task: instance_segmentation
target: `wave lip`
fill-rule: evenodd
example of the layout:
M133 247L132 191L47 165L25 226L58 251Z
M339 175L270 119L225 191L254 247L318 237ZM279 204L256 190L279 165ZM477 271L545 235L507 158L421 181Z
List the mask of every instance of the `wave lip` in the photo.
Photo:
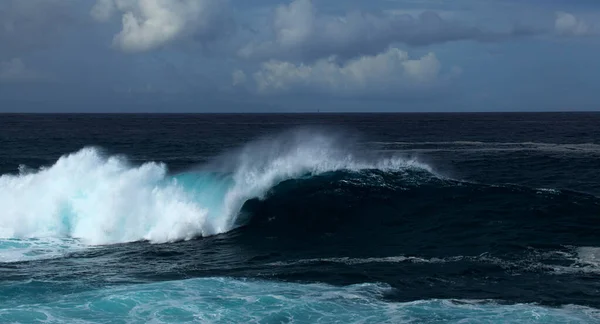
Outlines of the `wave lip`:
M97 148L84 148L78 152L61 157L54 165L34 171L23 168L19 175L0 175L0 203L4 208L0 222L0 239L53 238L74 238L91 245L120 243L143 240L159 243L183 240L226 232L238 226L237 217L244 203L249 199L264 198L272 187L285 180L340 170L355 171L370 169L398 172L409 169L417 169L432 173L431 167L417 161L391 156L381 156L359 151L341 136L336 136L310 131L295 131L276 137L257 141L217 158L213 162L191 171L171 176L165 164L152 162L133 167L123 156L105 156Z
M399 171L410 169L418 169L434 174L431 167L414 159L406 159L395 156L380 156L366 152L357 152L355 143L347 140L338 135L315 133L308 130L300 130L287 133L275 139L269 138L250 143L240 150L224 156L216 161L221 164L217 169L232 174L233 187L227 193L224 199L225 203L225 217L220 218L217 228L224 229L230 229L234 227L237 214L246 200L253 198L263 199L270 189L282 181L308 176L312 176L328 172L343 170L356 172L364 170Z

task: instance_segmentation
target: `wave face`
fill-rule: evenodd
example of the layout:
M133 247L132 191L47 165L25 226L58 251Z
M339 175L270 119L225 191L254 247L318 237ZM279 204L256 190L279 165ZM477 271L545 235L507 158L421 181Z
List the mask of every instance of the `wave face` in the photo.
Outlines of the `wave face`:
M286 180L343 170L353 172L372 170L399 172L415 169L431 173L431 168L414 160L398 157L359 153L352 142L341 137L307 130L286 133L278 137L261 139L222 156L207 164L186 172L170 175L165 164L152 162L134 166L124 156L107 156L96 148L85 148L75 153L63 156L52 166L33 171L22 169L19 175L4 175L0 177L0 204L4 209L0 224L0 238L7 239L57 238L78 239L86 244L99 245L146 240L156 243L170 242L223 233L239 226L238 215L245 202L251 199L261 199L276 185Z

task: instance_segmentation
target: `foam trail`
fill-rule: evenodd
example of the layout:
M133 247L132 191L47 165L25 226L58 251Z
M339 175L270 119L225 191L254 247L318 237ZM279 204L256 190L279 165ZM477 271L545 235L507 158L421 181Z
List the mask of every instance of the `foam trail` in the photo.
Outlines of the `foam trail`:
M98 149L88 148L62 157L52 166L21 174L0 176L0 204L3 208L0 219L0 239L51 238L75 238L86 244L108 244L144 240L159 243L183 240L226 232L236 227L236 218L245 201L255 198L263 198L272 187L284 180L339 170L358 171L368 169L399 171L416 168L431 172L429 167L416 161L393 157L361 156L339 137L307 131L296 131L274 138L253 142L238 150L225 155L197 170L171 176L164 163L148 163L133 167L124 157L103 155Z

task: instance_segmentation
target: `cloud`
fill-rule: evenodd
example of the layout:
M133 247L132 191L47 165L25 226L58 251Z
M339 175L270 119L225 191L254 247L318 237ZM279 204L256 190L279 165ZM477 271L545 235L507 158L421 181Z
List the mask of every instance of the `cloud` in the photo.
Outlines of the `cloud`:
M202 41L206 41L214 39L227 31L231 24L227 2L222 0L98 0L92 9L90 13L95 19L101 22L109 21L113 15L120 12L122 28L120 32L114 36L113 45L125 52L141 52L156 49L185 38L191 38Z
M232 77L232 85L235 86L245 84L245 83L247 79L246 73L240 70L237 70L233 72Z
M98 21L102 22L106 22L111 18L114 13L116 9L114 0L98 0L92 8L90 13L92 17Z
M593 34L594 32L591 26L586 22L578 18L572 14L564 12L556 12L555 28L556 32L560 35L567 36L581 36Z
M14 58L8 61L0 62L0 82L19 82L35 80L40 78L39 74L27 68L23 62L20 58Z
M417 59L410 59L408 53L395 48L391 48L379 54L370 56L364 56L341 63L334 57L327 59L321 59L311 64L295 64L290 62L273 60L263 63L259 71L253 74L258 93L267 94L286 93L298 91L303 92L331 94L346 96L372 94L390 94L399 93L403 91L435 85L440 78L441 64L433 52Z
M530 35L534 31L524 28L515 28L506 32L493 32L443 19L438 13L427 11L415 17L411 15L386 12L375 14L359 11L353 11L341 16L332 16L318 13L311 0L295 0L288 5L281 5L275 10L272 23L272 34L267 41L251 42L239 50L239 55L246 58L267 58L276 57L281 58L316 59L332 55L336 55L348 58L361 55L378 53L394 43L403 43L415 46L420 46L453 41L470 40L485 42L497 41L519 36Z

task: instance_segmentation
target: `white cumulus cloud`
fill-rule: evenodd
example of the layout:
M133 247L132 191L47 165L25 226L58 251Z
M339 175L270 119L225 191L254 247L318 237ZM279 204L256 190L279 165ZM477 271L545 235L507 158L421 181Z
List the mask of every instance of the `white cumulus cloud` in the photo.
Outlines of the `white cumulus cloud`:
M588 35L593 33L592 27L586 22L578 18L574 15L570 13L562 12L557 12L556 17L555 24L555 28L556 32L560 35L567 36L579 36Z
M91 11L91 15L98 21L108 21L116 13L121 13L122 29L113 39L114 46L126 52L140 52L155 49L186 37L200 39L211 39L222 33L228 26L229 21L226 1L220 0L98 0Z
M265 94L299 91L343 95L387 93L401 92L412 88L434 84L440 78L441 65L434 53L430 53L420 58L411 59L408 53L396 48L391 48L377 55L367 55L341 63L334 57L318 60L311 64L297 64L290 62L273 60L263 63L259 71L255 72L253 76L258 92Z

